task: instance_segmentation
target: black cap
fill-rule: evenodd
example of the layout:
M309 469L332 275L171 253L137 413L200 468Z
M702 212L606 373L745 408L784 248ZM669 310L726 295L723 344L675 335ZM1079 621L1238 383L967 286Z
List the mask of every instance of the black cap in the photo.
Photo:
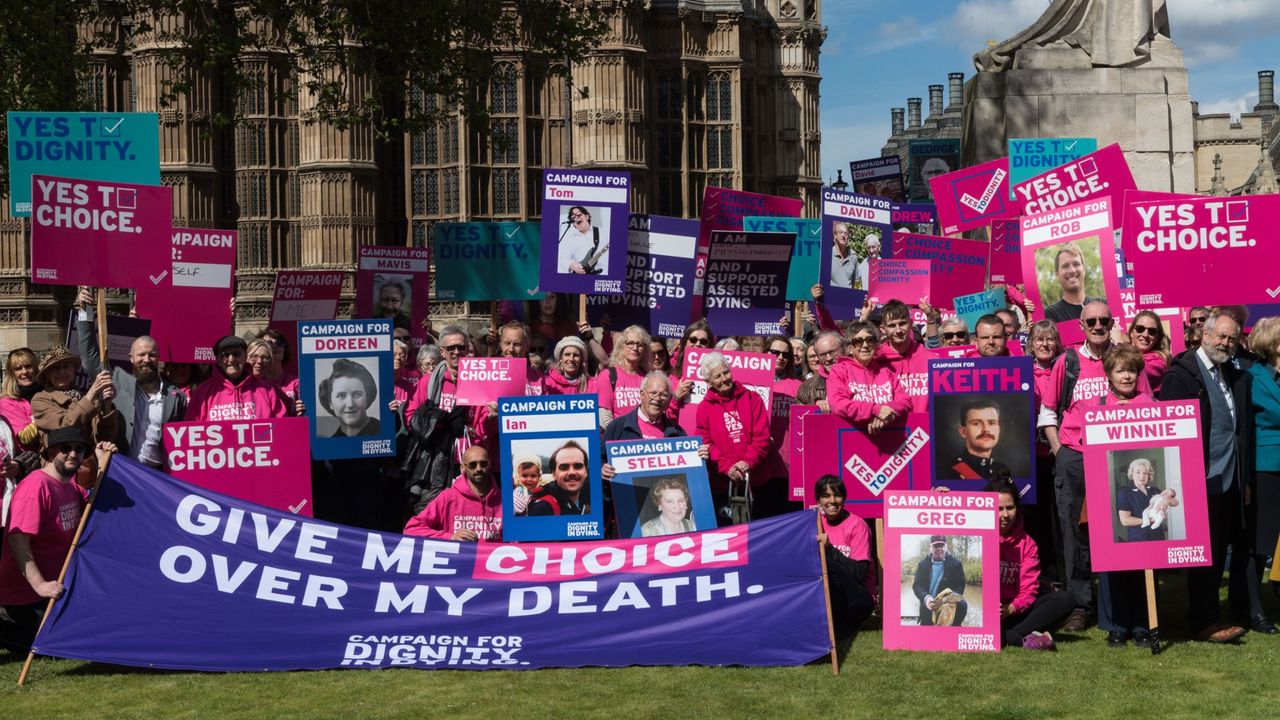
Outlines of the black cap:
M215 357L227 351L237 349L243 350L247 349L247 343L242 337L235 335L226 335L219 339L215 344L213 349Z
M945 536L941 535L932 535L930 541L931 545L941 544L945 545L946 541Z
M63 427L52 430L46 435L44 447L46 451L50 448L63 444L72 444L79 445L87 452L90 446L89 441L78 427Z

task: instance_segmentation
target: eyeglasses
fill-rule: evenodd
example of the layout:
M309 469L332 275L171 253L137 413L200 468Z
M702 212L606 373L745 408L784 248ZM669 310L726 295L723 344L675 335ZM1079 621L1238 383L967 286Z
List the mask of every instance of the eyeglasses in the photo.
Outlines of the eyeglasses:
M687 344L702 347L708 347L711 345L710 338L706 336L701 336L691 335L687 340Z
M1058 342L1054 337L1037 337L1032 339L1031 341L1033 345L1054 345Z
M585 469L585 463L561 463L557 465L557 471L580 470L578 471Z
M468 469L473 469L486 468L490 465L489 461L485 460L480 460L476 461L472 461L465 464Z
M82 446L77 444L62 443L50 448L55 454L67 454L78 453L83 455L86 449Z
M1113 320L1111 317L1103 317L1099 318L1086 318L1082 320L1087 327L1092 328L1099 326L1108 327L1112 324Z
M963 339L968 337L968 332L945 332L941 333L941 337L945 340Z
M839 352L838 349L834 349L827 351L815 351L815 355L819 360L823 360L837 356Z
M670 399L673 395L669 392L664 391L654 392L646 391L643 393L649 397L656 399L663 400Z
M1153 336L1159 336L1161 333L1161 329L1157 326L1150 326L1134 325L1130 331L1137 334L1144 334Z
M623 343L626 347L631 348L641 349L646 346L645 343L641 341L626 341Z
M457 344L455 345L442 346L441 350L445 352L456 353L463 352L466 348L466 344Z

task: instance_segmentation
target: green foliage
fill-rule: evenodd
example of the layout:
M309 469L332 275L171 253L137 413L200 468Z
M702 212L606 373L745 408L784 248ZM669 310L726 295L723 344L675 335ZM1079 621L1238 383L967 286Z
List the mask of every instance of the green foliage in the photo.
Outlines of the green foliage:
M1035 253L1035 267L1038 286L1041 292L1042 307L1047 307L1061 300L1062 290L1056 275L1055 257L1062 243L1039 247ZM1086 297L1097 298L1106 297L1098 240L1095 236L1073 241L1081 250L1083 255L1083 263L1086 270L1084 286Z

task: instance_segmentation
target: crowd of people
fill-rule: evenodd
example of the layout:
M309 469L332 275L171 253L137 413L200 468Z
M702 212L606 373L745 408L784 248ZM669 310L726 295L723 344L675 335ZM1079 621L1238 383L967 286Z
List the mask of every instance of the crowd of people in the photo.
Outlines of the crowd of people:
M397 421L396 457L312 462L315 516L325 520L372 529L463 541L502 540L502 489L512 484L518 514L551 515L585 512L587 475L599 468L608 533L617 535L608 486L616 468L571 442L547 458L517 458L513 478L498 478L497 407L457 404L459 359L473 354L522 358L527 364L526 395L597 393L600 434L605 441L698 435L721 525L798 510L789 495L788 418L791 403L814 404L872 435L928 408L927 363L937 348L965 347L967 357L998 357L1018 348L1035 363L1038 504L1025 506L1002 466L963 457L999 496L1001 617L1005 645L1053 648L1052 631L1081 632L1096 622L1112 646L1149 644L1141 573L1091 573L1084 513L1083 414L1091 406L1183 399L1200 402L1213 565L1187 570L1190 630L1199 641L1231 642L1247 631L1278 632L1260 604L1260 578L1280 530L1280 318L1261 319L1245 339L1246 314L1241 306L1189 309L1185 323L1187 351L1174 355L1160 316L1143 310L1122 334L1108 304L1085 299L1078 321L1086 342L1065 348L1054 321L1026 322L1031 305L1009 286L1010 306L979 318L972 330L925 303L865 305L852 322L835 322L819 288L796 336L719 337L705 321L691 323L680 338L662 340L637 324L618 330L570 319L568 299L556 296L501 311L510 317L479 334L457 324L433 329L415 354L407 326L395 328L393 397L374 397L357 372L322 383L320 403L340 420L351 393L389 406ZM290 339L270 328L247 340L232 333L216 341L212 367L158 362L156 340L140 336L130 347L128 370L105 365L92 338L89 292L81 293L77 348L17 349L7 353L0 402L0 475L4 480L5 541L0 560L0 636L10 647L28 647L46 602L64 590L56 580L97 462L107 452L119 452L157 469L165 467L160 428L167 422L273 418L305 414L307 408L290 365ZM853 634L874 611L882 591L869 525L846 507L847 488L832 474L814 487L823 528L837 627L842 635ZM651 499L658 515L644 525L645 534L692 531L688 486L669 485ZM770 406L739 380L724 350L768 353L777 359ZM1136 495L1119 517L1122 525L1155 524L1146 511L1156 496L1172 500L1136 466L1129 469ZM941 585L948 571L945 539L919 565ZM919 578L921 623L940 601L930 577ZM1230 548L1230 619L1222 617L1217 593ZM685 377L685 350L700 348L697 371L705 392ZM975 422L999 423L981 408L975 408ZM87 390L74 387L80 368L90 377ZM966 612L960 598L948 617Z

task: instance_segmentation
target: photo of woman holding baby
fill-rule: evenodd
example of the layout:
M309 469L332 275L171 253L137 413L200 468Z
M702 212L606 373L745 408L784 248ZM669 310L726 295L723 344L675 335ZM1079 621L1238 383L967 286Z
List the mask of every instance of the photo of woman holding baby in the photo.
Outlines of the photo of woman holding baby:
M1153 463L1145 458L1136 458L1128 464L1127 475L1133 486L1117 491L1116 506L1120 524L1128 531L1124 538L1125 542L1161 541L1166 539L1168 533L1167 514L1179 504L1176 491L1171 488L1162 490L1155 485L1155 471Z

